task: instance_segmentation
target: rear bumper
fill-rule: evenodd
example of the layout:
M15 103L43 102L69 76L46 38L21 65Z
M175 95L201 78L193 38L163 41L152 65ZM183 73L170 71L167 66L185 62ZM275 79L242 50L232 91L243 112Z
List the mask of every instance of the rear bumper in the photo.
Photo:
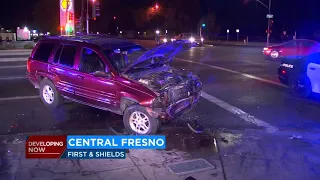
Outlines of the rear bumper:
M37 76L34 75L27 72L26 75L26 76L31 83L36 87L34 88L39 88L39 81L37 77Z
M281 67L279 68L278 69L278 78L281 83L287 85L289 84L289 81L290 71L288 71L288 69ZM284 70L285 72L285 73L283 72Z
M197 103L199 100L201 96L201 93L197 93L187 98L182 99L173 104L172 104L166 108L147 108L147 110L151 116L155 117L156 118L164 120L168 120L173 119L193 108Z

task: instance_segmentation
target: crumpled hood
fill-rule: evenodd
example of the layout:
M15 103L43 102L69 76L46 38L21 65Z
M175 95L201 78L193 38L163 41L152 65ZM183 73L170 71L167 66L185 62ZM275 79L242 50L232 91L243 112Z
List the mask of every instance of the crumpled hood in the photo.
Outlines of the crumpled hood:
M166 89L166 88L171 86L182 85L190 82L191 81L199 82L200 84L199 78L191 72L190 72L183 70L177 69L167 65L163 66L164 67L154 69L150 69L142 72L134 73L130 75L130 78L135 80L139 82L152 90L159 92L160 91Z
M178 41L176 41L161 45L150 50L145 53L135 61L127 67L124 71L124 73L125 73L131 69L131 68L140 63L153 57L157 57L162 56L168 59L169 61L167 62L169 62L178 54L190 48L190 43L189 45L188 41L180 40Z

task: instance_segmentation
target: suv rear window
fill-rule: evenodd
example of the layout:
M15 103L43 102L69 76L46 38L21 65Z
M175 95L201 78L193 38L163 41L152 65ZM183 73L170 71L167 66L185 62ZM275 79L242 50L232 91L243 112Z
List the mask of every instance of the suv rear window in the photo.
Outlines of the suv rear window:
M38 48L37 48L35 53L33 57L34 60L37 60L43 62L48 62L48 60L50 56L55 45L54 43L41 43Z

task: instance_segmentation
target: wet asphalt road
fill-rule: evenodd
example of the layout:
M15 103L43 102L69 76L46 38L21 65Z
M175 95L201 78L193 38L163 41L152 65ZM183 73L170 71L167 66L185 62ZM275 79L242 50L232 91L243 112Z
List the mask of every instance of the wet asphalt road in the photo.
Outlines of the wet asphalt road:
M204 85L203 90L208 96L201 99L192 118L197 118L208 128L245 129L256 129L270 126L279 128L280 130L317 131L320 126L320 105L319 100L303 99L289 93L287 89L279 83L276 74L280 62L266 61L261 54L261 48L239 47L206 46L193 48L177 57L172 64L177 67L183 68L194 72L199 75ZM75 103L69 102L62 107L54 111L46 109L38 97L38 91L28 81L25 77L26 69L25 64L30 51L0 52L0 134L13 134L33 132L43 132L59 130L66 132L73 130L84 130L107 129L111 126L118 127L121 132L121 116ZM169 124L164 127L174 126ZM147 43L148 47L153 46Z

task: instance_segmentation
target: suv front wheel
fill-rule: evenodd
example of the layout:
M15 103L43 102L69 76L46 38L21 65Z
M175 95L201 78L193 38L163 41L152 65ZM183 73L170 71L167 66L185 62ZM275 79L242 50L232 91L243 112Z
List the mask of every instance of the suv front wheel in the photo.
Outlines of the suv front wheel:
M52 109L56 108L60 106L63 100L62 99L62 98L52 82L50 80L46 79L45 79L40 82L40 96L43 103L48 107Z
M145 135L154 134L158 131L159 127L159 120L149 115L150 114L146 111L145 107L138 105L132 105L127 108L126 109L123 116L123 122L125 127L129 134Z

